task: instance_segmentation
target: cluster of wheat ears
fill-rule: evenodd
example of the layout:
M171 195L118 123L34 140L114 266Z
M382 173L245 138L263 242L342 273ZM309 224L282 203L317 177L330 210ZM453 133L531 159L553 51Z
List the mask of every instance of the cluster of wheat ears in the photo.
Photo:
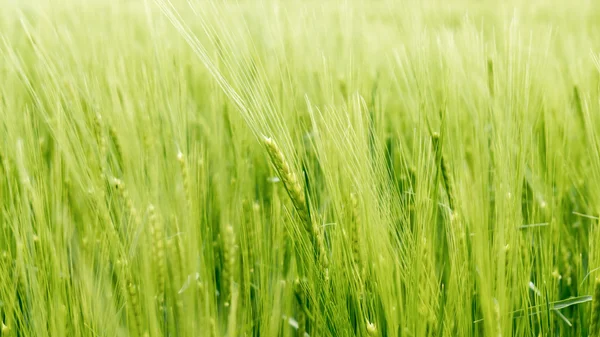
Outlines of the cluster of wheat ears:
M225 1L175 0L0 0L0 336L310 336L591 336L600 337L600 29L600 5L593 1L348 0L302 1L258 0Z

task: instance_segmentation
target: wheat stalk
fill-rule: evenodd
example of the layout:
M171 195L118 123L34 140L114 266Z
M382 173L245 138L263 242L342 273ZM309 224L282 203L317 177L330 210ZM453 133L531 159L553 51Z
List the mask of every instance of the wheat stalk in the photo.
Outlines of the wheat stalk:
M304 337L306 333L307 329L307 319L305 311L306 309L306 288L305 290L306 285L300 280L296 279L294 283L294 292L296 300L297 312L297 318L296 318L298 325L297 336Z
M592 301L591 316L589 332L589 337L600 337L600 278L595 279L594 293Z

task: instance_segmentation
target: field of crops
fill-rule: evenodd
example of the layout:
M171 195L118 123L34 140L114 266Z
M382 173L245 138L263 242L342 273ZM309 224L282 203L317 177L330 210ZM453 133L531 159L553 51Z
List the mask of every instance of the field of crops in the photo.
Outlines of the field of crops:
M404 0L0 0L0 336L215 337L420 336L600 336L600 2L593 0Z

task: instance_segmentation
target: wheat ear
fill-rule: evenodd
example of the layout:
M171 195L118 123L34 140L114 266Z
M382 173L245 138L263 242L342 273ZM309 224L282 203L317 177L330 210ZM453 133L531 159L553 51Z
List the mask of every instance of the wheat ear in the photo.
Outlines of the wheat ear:
M329 263L325 246L324 235L316 223L312 221L309 212L307 203L301 186L295 174L291 169L283 153L274 140L268 137L264 137L263 141L266 147L272 162L280 178L283 182L285 188L294 206L306 229L312 237L315 243L318 256L323 269L325 281L329 281L329 273L328 269Z
M151 232L153 241L153 261L157 272L158 282L158 299L161 306L164 304L166 267L165 260L165 251L164 232L154 206L151 203L148 208L148 212Z
M454 199L452 182L451 182L448 169L444 157L440 140L440 136L437 132L432 135L432 139L435 151L437 161L440 165L439 167L442 176L444 188L447 194L449 202L449 206L452 211L455 211L454 204Z

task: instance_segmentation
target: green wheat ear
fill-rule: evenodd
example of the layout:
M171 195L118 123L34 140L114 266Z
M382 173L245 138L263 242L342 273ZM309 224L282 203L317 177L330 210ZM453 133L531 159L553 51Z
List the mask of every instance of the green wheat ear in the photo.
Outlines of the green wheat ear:
M223 292L226 298L224 304L227 308L230 304L231 298L233 292L234 280L236 276L235 274L236 256L236 252L235 233L233 228L231 225L227 225L224 230L223 237L223 251L224 256L223 275L223 279L225 286L223 288Z
M353 266L358 276L364 280L365 276L365 269L362 264L361 251L361 233L360 229L362 224L361 223L359 205L357 196L354 192L350 194L351 210L351 232L352 254L352 258Z
M299 182L296 175L292 170L283 153L276 143L272 138L263 137L263 140L272 162L280 178L283 182L286 190L293 204L307 231L310 235L315 245L316 253L321 266L325 282L329 283L329 261L325 244L325 239L322 230L317 223L318 216L315 216L315 220L311 219L308 207L301 184Z
M490 96L493 97L495 96L495 83L494 68L494 64L492 59L490 57L487 62L488 83L488 87Z
M264 137L263 142L271 159L271 161L283 183L286 190L296 210L307 230L312 231L311 222L306 201L302 187L298 180L296 175L291 168L283 153L277 144L272 138Z
M0 291L0 337L44 336L319 337L339 336L600 337L600 253L597 227L600 195L600 113L600 53L597 1L541 1L509 0L511 12L502 1L411 1L153 0L143 1L63 0L0 0ZM562 20L549 31L546 26L558 16Z
M456 210L455 209L454 204L455 206L452 183L451 180L445 159L443 153L442 145L440 139L440 135L437 133L432 133L432 140L435 152L437 162L439 165L439 170L440 168L444 188L448 197L449 206L452 211Z
M158 280L158 289L159 293L157 295L160 307L164 304L165 296L166 263L165 260L165 244L163 226L159 219L158 215L154 206L151 203L148 207L148 214L150 226L150 230L153 242L152 252L153 250L153 261L156 268L156 273Z

